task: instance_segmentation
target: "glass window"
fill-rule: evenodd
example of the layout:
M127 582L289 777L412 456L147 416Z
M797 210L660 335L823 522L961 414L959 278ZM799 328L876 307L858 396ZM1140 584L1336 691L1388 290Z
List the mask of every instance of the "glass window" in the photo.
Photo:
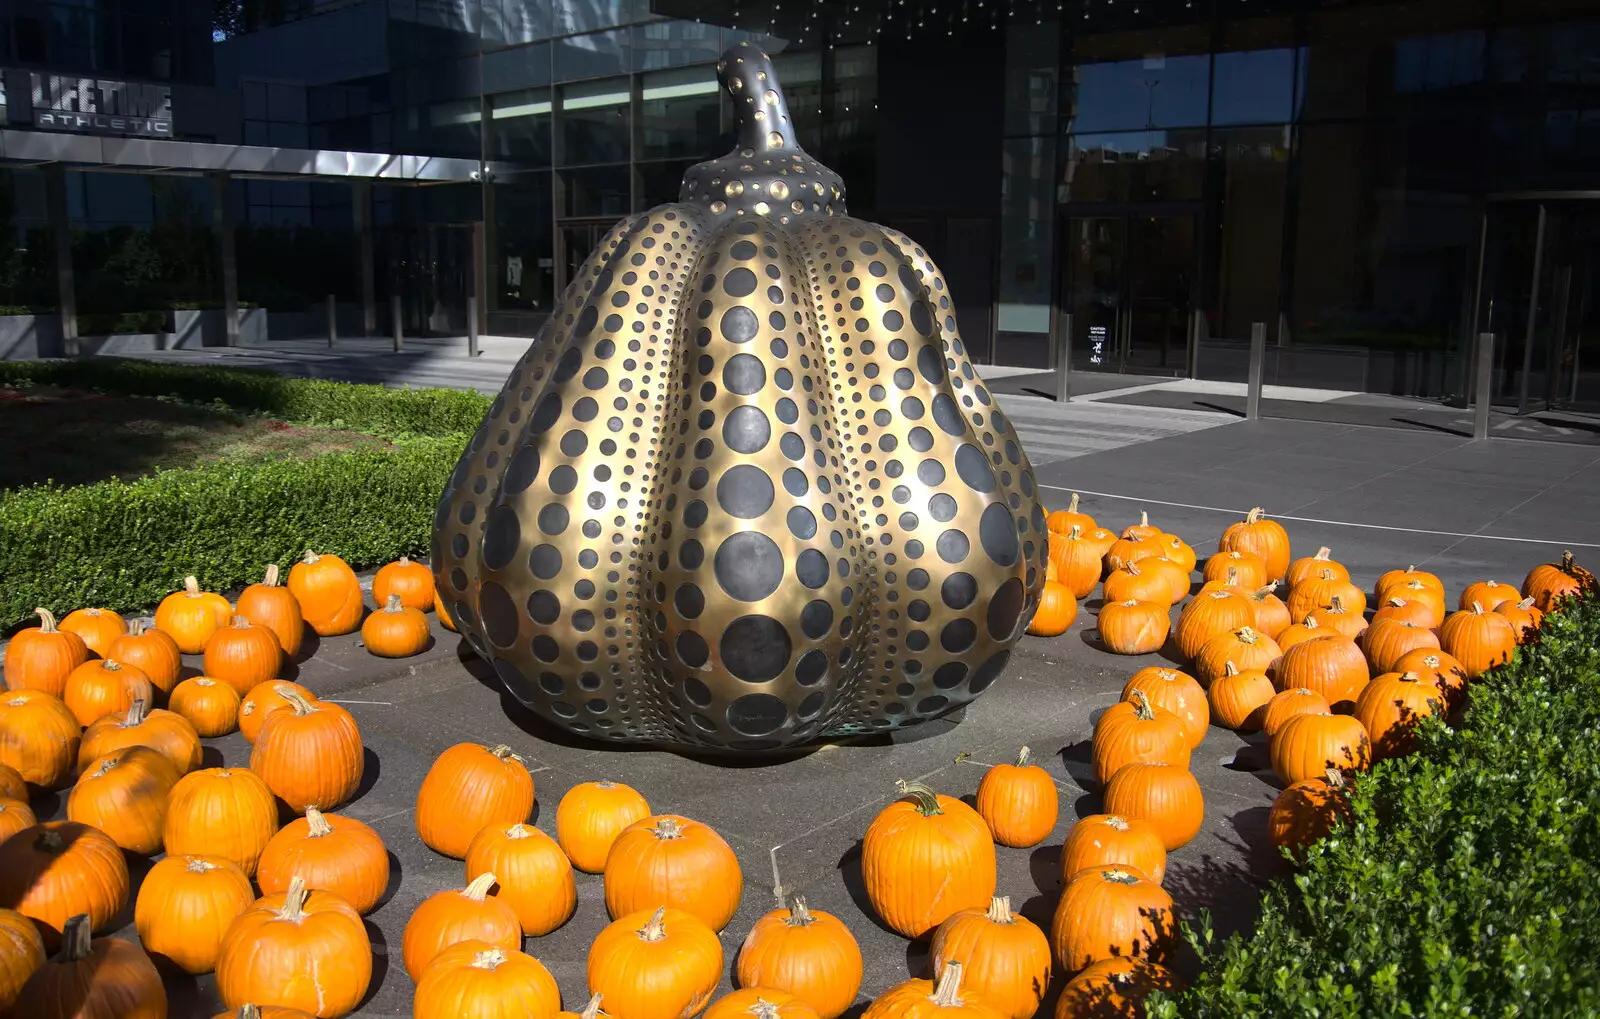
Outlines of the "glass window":
M1295 51L1290 47L1216 53L1214 69L1212 123L1217 124L1267 124L1290 121L1293 115Z
M629 213L631 205L631 185L632 171L628 165L591 167L562 171L561 177L564 193L564 216L601 216L620 217Z
M555 0L550 4L555 34L560 35L582 33L626 24L630 21L631 9L630 0Z
M426 109L426 124L422 143L425 154L476 158L480 155L481 119L480 101L473 99L434 104Z
M1474 86L1483 79L1483 0L1417 0L1411 3L1376 6L1328 8L1311 13L1306 24L1308 43L1305 51L1303 115L1308 119L1348 118L1419 111L1416 104L1425 98L1430 110L1447 101L1481 102Z
M1291 136L1288 126L1235 128L1212 133L1212 145L1221 165L1221 196L1222 221L1217 258L1217 293L1212 333L1229 339L1248 340L1252 322L1266 322L1270 336L1277 332L1285 196Z
M677 157L714 158L722 153L716 151L722 134L722 99L714 69L710 65L649 74L643 77L640 108L642 149L639 157L649 159Z
M495 158L520 160L547 165L551 157L551 97L548 89L535 89L490 96L491 110L490 156Z
M482 89L489 93L507 91L549 84L551 80L551 53L549 44L518 47L484 54L481 61Z
M820 151L822 123L821 53L813 52L777 55L773 57L774 69L783 88L799 143L814 154Z
M627 162L630 158L630 87L627 78L565 86L562 90L562 143L559 155L559 165Z
M636 70L651 70L697 63L710 63L718 59L722 48L721 31L717 26L694 22L660 20L634 26L632 36L634 66Z
M1048 331L1051 294L1051 266L1055 211L1052 183L1055 171L1056 141L1052 136L1007 139L1003 145L1003 169L1001 203L999 304L997 328L1001 334L1042 334ZM1014 338L1002 335L1002 344Z
M553 43L553 74L555 80L560 81L588 78L625 73L629 70L628 45L628 31L625 29L559 39Z
M676 160L664 162L651 162L638 164L641 188L637 211L643 211L662 204L677 202L684 172L697 160Z
M494 187L494 222L491 226L490 259L489 314L548 313L554 305L551 218L551 177L549 172L519 174L514 181ZM517 322L514 318L509 326L521 334L529 333L534 322ZM502 327L491 324L491 331L499 332Z
M1059 33L1039 31L1038 26L1013 24L1006 29L1006 59L1005 134L1010 135L1054 134L1059 52Z
M1074 68L1073 125L1079 131L1101 131L1140 127L1192 126L1205 124L1210 56L1171 56L1154 52L1140 59L1108 63L1080 64Z
M1202 197L1206 148L1204 127L1179 131L1143 131L1071 136L1068 140L1068 151L1057 196L1059 202L1150 201L1196 200Z
M546 0L482 0L481 37L486 44L497 45L513 44L549 38L552 34L551 12Z

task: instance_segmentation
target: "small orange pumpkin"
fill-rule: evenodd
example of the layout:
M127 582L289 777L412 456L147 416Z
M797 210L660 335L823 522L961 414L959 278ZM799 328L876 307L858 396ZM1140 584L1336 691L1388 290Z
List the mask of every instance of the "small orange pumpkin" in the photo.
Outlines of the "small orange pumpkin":
M101 608L84 608L71 611L59 624L61 630L78 634L93 653L101 657L111 657L108 650L116 640L128 632L127 622L118 614Z
M1209 711L1205 693L1195 679L1182 671L1155 666L1143 668L1129 679L1121 693L1121 700L1128 701L1135 690L1141 691L1147 696L1152 707L1166 710L1177 716L1184 726L1188 743L1191 749L1200 746L1209 725Z
M1208 557L1202 571L1203 580L1208 583L1224 583L1229 586L1242 588L1255 591L1269 582L1266 564L1258 556L1238 551L1227 551Z
M1046 526L1049 533L1069 534L1073 527L1078 527L1083 532L1093 531L1099 526L1091 515L1079 511L1080 495L1074 491L1071 495L1067 509L1051 511L1046 518Z
M1295 645L1318 637L1329 636L1342 636L1338 632L1321 624L1316 613L1309 613L1298 623L1293 624L1284 629L1276 639L1281 651L1286 652Z
M861 1015L861 1019L1003 1019L1002 1013L982 996L964 991L961 985L963 968L960 962L952 962L946 964L937 982L925 979L912 979L896 985L877 998Z
M1254 605L1255 613L1254 628L1259 632L1276 641L1282 632L1289 627L1292 621L1286 605L1275 593L1278 583L1274 582L1251 592L1249 596Z
M46 963L47 958L43 941L37 928L28 918L11 909L0 909L0 1014L7 1014L29 977Z
M286 893L263 896L230 925L223 939L216 967L216 987L226 1007L238 1008L247 1002L265 1002L299 1009L325 1019L348 1014L364 999L371 981L372 949L360 918L349 904L329 893L310 890L297 878Z
M1344 637L1331 635L1316 638L1294 645L1279 660L1274 673L1275 682L1280 690L1306 688L1321 694L1336 711L1352 709L1357 696L1370 679L1370 671L1365 657L1355 642Z
M195 576L184 577L184 589L165 596L154 614L155 627L169 634L184 654L197 654L203 652L206 643L215 631L228 624L233 612L227 599L218 594L202 591Z
M106 929L121 911L129 893L129 874L123 852L111 837L98 829L72 820L42 822L0 842L0 904L30 917L39 925L47 945L54 943L72 917L87 913L92 928Z
M1535 599L1529 597L1517 603L1502 603L1495 611L1506 617L1512 626L1519 644L1526 642L1542 623L1543 613L1535 604Z
M1053 1019L1115 1019L1142 1014L1142 1001L1155 990L1172 991L1178 989L1178 980L1165 967L1136 958L1119 957L1095 963L1086 968L1065 985L1056 1007Z
M1459 610L1470 610L1474 603L1480 604L1486 612L1496 611L1502 604L1510 603L1515 604L1519 599L1519 590L1511 585L1492 580L1486 580L1467 585L1462 592L1457 606Z
M1285 785L1322 775L1330 768L1341 770L1365 770L1371 763L1371 741L1365 728L1359 720L1349 715L1323 715L1304 713L1288 719L1271 739L1269 749L1274 771Z
M1130 537L1127 530L1109 548L1102 559L1106 571L1114 571L1129 563L1160 556L1163 550L1155 535L1146 538Z
M188 720L200 737L213 738L229 734L239 726L240 696L230 684L222 683L208 677L201 676L182 681L172 690L169 699L169 709Z
M853 1005L860 989L864 965L860 947L846 925L831 913L808 910L802 896L793 896L787 909L772 910L757 921L745 939L738 956L736 972L739 986L775 988L790 993L811 1006L822 1019L836 1019Z
M324 701L312 702L292 692L286 694L292 708L271 714L259 732L250 757L250 767L293 812L302 813L311 806L329 810L354 798L364 772L364 747L359 728L350 713L340 705Z
M1364 615L1358 612L1348 611L1341 596L1335 594L1330 600L1330 605L1325 608L1317 610L1317 617L1322 625L1336 633L1351 640L1358 640L1365 632L1367 625Z
M419 609L404 605L400 594L389 594L383 608L368 615L361 627L362 641L369 652L380 657L399 658L414 656L427 649L432 638L426 616Z
M144 672L161 697L168 697L178 683L182 664L179 648L171 636L147 623L147 619L139 618L130 623L127 633L114 639L104 657L137 667Z
M402 957L407 972L415 982L443 949L467 940L479 940L507 952L520 950L522 934L515 912L509 904L488 894L497 879L493 873L485 873L472 880L464 889L437 892L422 901L412 913L403 930Z
M1291 546L1289 537L1282 525L1266 517L1263 508L1255 507L1249 511L1245 519L1226 528L1219 542L1219 552L1237 551L1258 557L1265 565L1267 576L1263 582L1283 580L1290 564Z
M960 909L985 906L995 894L997 871L995 844L982 816L958 799L937 794L924 784L900 781L895 784L900 797L883 808L868 826L862 845L862 875L868 901L886 925L907 938L921 938Z
M58 698L63 695L68 677L77 667L90 660L90 651L80 635L59 628L56 619L48 609L36 608L41 625L20 630L10 641L3 665L5 685L10 691L37 690Z
M1087 596L1099 582L1103 571L1103 557L1106 550L1100 543L1085 538L1086 529L1075 525L1064 533L1052 533L1049 538L1049 553L1047 577L1063 584L1075 599Z
M555 1019L561 1007L558 984L543 963L520 950L508 950L479 939L467 939L442 950L427 967L417 984L412 1004L412 1019L462 1019L469 1016L505 1016L520 1019Z
M1153 707L1143 690L1133 689L1128 700L1109 707L1096 722L1092 743L1092 761L1097 781L1104 783L1123 766L1130 763L1161 762L1187 768L1190 760L1188 733L1183 720L1166 709Z
M771 988L746 986L732 992L713 1003L703 1014L702 1019L820 1019L815 1010L793 994Z
M1316 555L1295 560L1288 568L1283 580L1290 590L1303 581L1320 575L1325 571L1331 571L1337 579L1350 580L1350 574L1346 567L1330 558L1331 549L1325 546L1318 549Z
M36 970L18 992L14 1014L45 1019L160 1019L167 1015L168 1001L160 973L139 945L119 938L90 939L91 920L85 915L75 915L65 923L60 951Z
M38 823L38 819L27 800L9 796L0 796L0 842L25 829L33 827Z
M1129 561L1112 570L1104 582L1103 599L1106 604L1131 600L1172 604L1174 600L1168 571L1157 569L1145 570L1140 564L1156 562L1154 556L1143 560ZM1188 586L1185 582L1185 594Z
M556 812L557 841L576 869L589 873L602 873L610 850L618 835L629 826L652 815L649 805L643 796L630 786L605 780L574 785L561 799Z
M1268 825L1269 837L1275 846L1297 853L1302 852L1311 843L1328 835L1334 825L1350 818L1348 786L1342 771L1330 767L1322 776L1309 778L1293 783L1278 794L1269 815Z
M1377 677L1364 688L1356 703L1353 715L1365 728L1371 741L1374 761L1402 755L1415 748L1414 726L1424 718L1444 709L1443 694L1433 683L1422 680L1416 673L1391 673Z
M1140 958L1151 961L1163 958L1175 940L1176 928L1172 898L1159 884L1129 867L1111 865L1088 868L1069 880L1054 915L1050 939L1058 965L1066 972L1075 972L1097 961L1120 957Z
M76 717L61 700L40 690L22 689L0 695L0 762L16 770L27 783L44 788L54 787L70 774L76 765L81 729Z
M1524 580L1521 590L1522 596L1533 598L1537 607L1544 612L1550 612L1561 599L1581 595L1586 585L1593 582L1592 574L1575 564L1573 554L1566 550L1556 563L1543 564L1533 568Z
M716 932L725 927L736 912L742 893L742 875L736 855L726 841L709 826L678 815L663 814L638 821L619 834L608 856L604 871L604 895L608 912L614 919L656 905L665 905L694 915Z
M1061 852L1060 875L1064 885L1090 867L1119 866L1135 870L1159 884L1165 876L1167 855L1163 840L1157 829L1146 820L1111 814L1095 814L1082 819L1069 831Z
M1202 591L1185 606L1180 614L1174 634L1178 650L1187 659L1193 660L1209 640L1217 636L1254 625L1255 619L1255 604L1248 596L1230 588L1214 588Z
M403 607L425 611L433 605L436 592L432 572L428 567L403 555L399 559L380 568L374 576L372 588L375 604L386 605L391 595L398 596Z
M1442 693L1447 707L1454 709L1464 700L1468 678L1464 667L1453 657L1442 650L1428 649L1418 649L1404 655L1395 663L1392 671L1416 673L1421 680L1434 684Z
M1393 594L1379 603L1371 621L1373 625L1388 620L1410 623L1419 627L1431 629L1438 625L1435 618L1437 603L1421 600L1411 600L1397 594Z
M487 873L496 874L498 885L495 896L513 908L524 935L543 936L560 927L571 918L578 902L573 866L555 841L536 828L519 823L508 827L490 826L482 828L469 847L465 862L466 876L469 881Z
M1044 933L1034 923L1012 912L1009 896L994 897L987 909L972 908L959 911L948 918L934 931L929 950L933 972L939 976L951 962L962 967L964 986L1010 1019L1030 1019L1039 1009L1051 976L1051 947Z
M303 619L319 636L335 636L352 632L358 628L364 608L359 580L347 563L337 555L316 553L308 549L303 558L290 569L287 586L300 605Z
M141 882L135 905L134 923L145 951L164 956L187 974L202 974L214 970L226 930L256 899L249 879L237 865L220 857L196 856L168 856L156 863Z
M1138 655L1155 652L1165 644L1170 628L1170 606L1163 602L1145 602L1133 600L1103 605L1097 617L1096 627L1101 641L1113 654Z
M236 613L255 625L267 628L274 634L284 655L289 658L296 656L302 647L306 627L299 602L287 588L280 585L280 569L276 563L268 563L265 568L263 580L246 588L240 595L236 607Z
M270 838L259 859L256 878L263 894L286 893L293 878L301 877L310 888L335 894L363 916L375 909L389 885L390 871L388 852L379 833L359 820L335 814L324 814L314 806L307 807L304 817L293 819Z
M1187 574L1191 572L1196 568L1198 559L1197 555L1192 547L1181 539L1178 535L1170 533L1163 533L1158 539L1164 548L1163 556L1177 565Z
M1261 670L1239 671L1231 661L1224 665L1224 674L1213 681L1207 691L1211 716L1220 726L1242 732L1254 732L1262 728L1267 708L1277 691L1267 674Z
M152 855L161 852L164 823L169 794L181 776L169 760L157 751L143 746L131 746L116 750L94 761L82 774L69 795L66 812L69 819L98 829L108 835L125 851L142 855Z
M1031 750L1025 745L1019 751L1015 764L1003 763L990 767L979 782L974 805L988 825L997 843L1008 847L1023 848L1039 844L1054 830L1059 812L1058 792L1054 782L1043 768L1031 763Z
M78 763L80 770L86 769L92 762L117 750L134 746L145 746L165 756L180 776L198 767L201 761L202 749L198 734L187 720L172 711L158 709L147 711L145 700L136 700L126 712L102 717L84 731L80 745Z
M1195 676L1208 685L1222 675L1227 664L1232 663L1241 671L1270 671L1284 652L1275 641L1250 626L1243 626L1238 629L1214 636L1201 648L1194 661Z
M1374 600L1378 602L1383 601L1399 587L1413 592L1426 589L1435 592L1442 603L1445 595L1444 585L1438 576L1430 572L1417 570L1413 564L1402 570L1390 570L1381 575L1374 585ZM1402 591L1402 597L1412 597Z
M527 821L535 799L534 781L522 758L503 745L488 748L472 743L460 743L445 750L435 760L419 788L414 814L415 825L423 843L438 852L459 859L464 858L473 839L482 828L492 824L507 825Z
M29 795L26 781L18 770L9 764L0 763L0 798L26 801Z
M586 967L588 990L603 997L614 1015L644 1019L673 1019L697 1015L705 1006L723 976L723 950L715 932L693 915L678 910L663 907L622 916L603 929L590 946Z
M279 710L293 710L287 695L295 694L308 701L315 702L318 698L307 688L287 680L269 680L251 688L240 703L238 721L241 733L248 743L254 744L262 728L270 716Z
M1316 575L1306 579L1291 589L1286 604L1292 618L1302 618L1309 613L1324 611L1331 608L1337 598L1341 610L1357 617L1363 617L1366 607L1366 594L1347 579L1341 579L1332 568L1324 568Z
M1440 632L1441 648L1457 659L1469 678L1476 678L1499 664L1509 661L1517 646L1516 631L1505 616L1485 610L1481 603L1473 602L1470 608L1453 613L1445 620Z
M1384 597L1378 601L1381 605L1397 598L1417 606L1426 607L1428 613L1426 617L1422 617L1422 608L1411 609L1412 621L1436 629L1441 625L1448 612L1444 594L1420 580L1414 580L1400 585L1392 585L1384 590Z
M1371 672L1376 675L1394 671L1395 664L1404 654L1417 649L1439 649L1439 640L1430 628L1407 621L1392 618L1375 619L1362 636L1360 644L1367 657Z
M229 859L248 875L255 875L260 856L278 828L278 809L272 793L260 776L247 769L214 768L197 770L182 777L169 795L163 841L169 855L213 855Z
M215 631L205 644L203 671L213 678L229 683L242 696L261 683L276 677L283 664L284 656L275 633L266 627L253 624L242 615L234 615L230 624Z
M1059 582L1046 579L1036 611L1027 628L1028 633L1038 636L1054 637L1064 633L1076 618L1078 606L1067 587Z
M1204 799L1197 780L1187 768L1159 762L1129 764L1120 769L1105 786L1104 808L1107 813L1147 821L1155 828L1166 850L1170 852L1188 843L1199 833L1204 817Z
M125 713L137 699L153 704L154 688L143 672L136 667L123 664L113 659L95 659L78 666L68 678L63 700L82 726L89 726L105 715Z
M1326 698L1316 691L1304 688L1291 688L1276 693L1268 703L1263 714L1261 728L1270 739L1292 718L1301 714L1330 715L1333 711Z

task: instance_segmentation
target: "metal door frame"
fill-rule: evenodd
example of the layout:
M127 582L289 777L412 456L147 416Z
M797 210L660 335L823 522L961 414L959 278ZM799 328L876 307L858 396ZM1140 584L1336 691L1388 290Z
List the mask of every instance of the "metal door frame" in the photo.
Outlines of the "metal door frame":
M554 224L554 303L558 305L571 281L566 278L568 262L566 237L565 233L568 228L597 228L602 236L625 217L599 216L559 217Z

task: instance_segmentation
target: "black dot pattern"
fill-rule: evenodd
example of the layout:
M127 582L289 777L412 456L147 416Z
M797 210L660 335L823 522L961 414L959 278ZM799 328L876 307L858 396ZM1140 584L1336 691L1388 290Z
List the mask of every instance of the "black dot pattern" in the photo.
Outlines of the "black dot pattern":
M968 360L944 278L923 250L899 232L848 218L830 173L808 158L787 162L793 137L784 113L782 145L697 166L686 179L684 201L622 220L582 267L546 327L520 360L454 470L435 517L433 564L442 600L472 647L491 662L509 691L554 725L594 738L755 751L916 724L966 703L994 682L1037 605L1048 548L1032 470L1012 428ZM758 49L734 47L722 79L738 109L782 110L762 94L743 104L771 67Z

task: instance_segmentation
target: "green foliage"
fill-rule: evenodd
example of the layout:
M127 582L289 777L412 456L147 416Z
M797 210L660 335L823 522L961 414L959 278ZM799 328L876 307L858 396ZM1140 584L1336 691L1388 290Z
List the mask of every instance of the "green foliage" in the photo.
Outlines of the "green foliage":
M435 389L412 390L311 379L291 378L265 372L163 364L125 359L99 357L56 361L0 362L0 385L44 384L95 390L131 396L168 397L205 404L220 403L239 411L267 414L293 423L342 427L387 437L455 435L475 431L491 400L475 392Z
M1191 990L1147 1003L1151 1017L1317 1016L1322 1017L1458 1016L1555 1017L1600 1015L1600 741L1600 601L1589 597L1547 617L1539 641L1477 683L1458 729L1430 718L1418 753L1381 764L1355 784L1352 824L1316 845L1294 877L1274 882L1253 934L1212 947L1207 928L1189 934L1205 965Z
M467 438L463 435L410 440L394 451L354 452L254 464L221 463L161 473L132 482L111 481L70 488L39 486L0 495L0 627L17 623L39 605L63 611L90 605L125 611L151 607L192 573L210 590L228 590L258 579L268 561L287 566L307 548L339 554L360 569L428 549L435 506Z

